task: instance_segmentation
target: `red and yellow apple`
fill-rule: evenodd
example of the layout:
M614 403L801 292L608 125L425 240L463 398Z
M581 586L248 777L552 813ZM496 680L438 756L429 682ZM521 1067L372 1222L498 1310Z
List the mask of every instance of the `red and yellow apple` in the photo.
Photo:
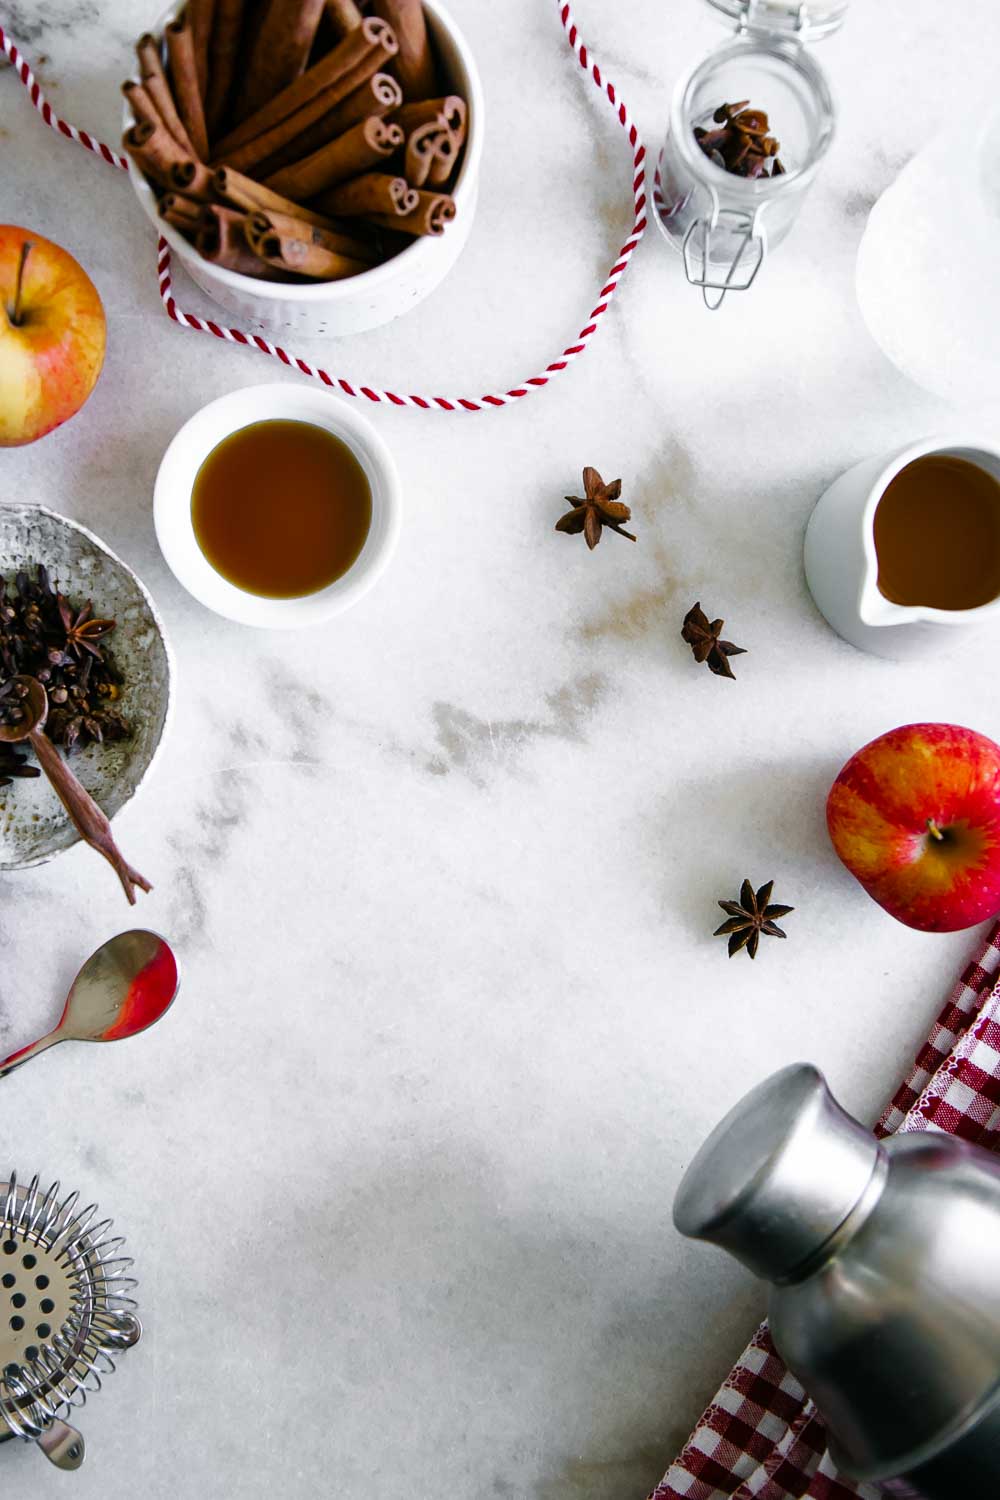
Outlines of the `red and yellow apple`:
M99 295L85 271L69 253L47 239L18 227L0 224L0 446L16 446L34 441L73 416L88 398L99 376L105 352L106 321Z
M839 773L827 800L827 824L836 853L871 896L898 920L919 930L943 932L964 929L1000 913L1000 745L970 729L945 724L925 723L899 727L877 738L856 753Z

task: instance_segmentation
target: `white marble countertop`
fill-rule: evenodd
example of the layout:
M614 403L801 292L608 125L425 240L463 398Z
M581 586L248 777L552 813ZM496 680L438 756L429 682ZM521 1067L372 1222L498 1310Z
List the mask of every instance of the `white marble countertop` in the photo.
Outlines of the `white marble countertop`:
M270 361L174 327L158 306L151 232L123 179L44 127L8 68L0 74L0 214L65 244L94 276L110 316L107 367L86 410L57 433L0 459L3 497L34 498L86 522L135 567L161 605L177 654L178 714L158 772L118 823L122 844L157 883L137 915L173 940L184 964L184 993L165 1025L125 1047L60 1049L4 1083L0 1162L79 1187L116 1218L136 1257L146 1337L83 1415L88 1465L66 1481L29 1448L0 1447L4 1486L41 1497L412 1496L416 1500L639 1500L658 1478L760 1313L761 1296L736 1267L674 1235L669 1204L684 1163L718 1115L759 1076L790 1059L815 1059L848 1106L872 1119L914 1052L974 935L919 936L883 915L837 863L824 833L823 798L842 760L881 729L926 716L1000 733L991 654L983 648L908 667L862 657L832 635L811 606L801 575L801 530L823 485L857 458L930 430L957 414L899 377L868 338L853 301L853 260L868 209L935 118L958 118L1000 49L1000 16L982 0L945 19L933 0L859 5L822 53L842 103L841 131L796 230L750 293L710 316L652 231L593 349L545 392L506 412L468 418L374 410L405 477L405 528L392 571L352 614L304 637L257 634L211 616L180 591L158 555L151 522L152 477L170 436L201 404L241 384L292 377ZM418 390L488 391L532 373L576 331L629 221L628 150L607 109L570 63L553 5L538 0L452 0L480 59L491 108L478 219L463 261L435 296L394 327L306 352L354 379ZM82 847L47 867L1 880L0 1045L8 1051L47 1028L82 957L129 918L111 875ZM0 5L60 112L113 142L138 10L123 0ZM675 77L722 33L697 0L578 0L580 28L653 142ZM623 481L640 542L607 536L595 554L552 529L586 462ZM748 874L794 905L788 942L728 963L714 905ZM730 684L694 667L678 629L697 597L748 650Z

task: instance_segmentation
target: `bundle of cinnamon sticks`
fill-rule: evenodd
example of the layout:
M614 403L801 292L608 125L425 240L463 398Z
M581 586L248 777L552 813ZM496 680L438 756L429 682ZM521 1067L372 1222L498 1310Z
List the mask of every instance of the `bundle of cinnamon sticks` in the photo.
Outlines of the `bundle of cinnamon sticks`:
M416 236L441 235L457 211L449 191L461 160L468 124L467 101L447 90L419 0L188 0L160 40L147 32L136 45L139 76L122 85L135 120L123 137L124 148L155 190L162 218L190 240L207 260L243 274L269 280L334 280L356 275L400 252Z

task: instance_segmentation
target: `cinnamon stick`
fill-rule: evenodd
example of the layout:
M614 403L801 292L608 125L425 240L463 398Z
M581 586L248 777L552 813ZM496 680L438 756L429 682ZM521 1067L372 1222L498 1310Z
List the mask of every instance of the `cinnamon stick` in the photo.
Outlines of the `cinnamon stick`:
M376 263L379 258L372 245L340 230L328 230L320 226L314 226L302 217L301 212L293 214L269 210L252 213L248 222L267 226L275 234L308 240L333 252L370 266Z
M351 93L323 119L331 131L331 136L340 134L354 124L373 115L384 117L399 107L402 101L402 90L397 80L386 72L377 72Z
M206 99L208 79L208 55L214 17L215 0L188 0L187 7L193 42L197 83L203 107Z
M161 61L160 44L152 34L146 32L135 45L143 85L156 108L166 128L187 155L196 155L193 143L178 114L170 87Z
M449 195L416 192L418 203L412 210L401 215L372 214L364 216L371 222L383 228L395 230L416 236L430 236L437 237L443 234L446 227L456 217L456 204Z
M251 212L259 211L284 213L319 227L334 231L339 227L332 219L289 200L229 167L222 167L215 170L213 177L215 194L227 203Z
M468 112L465 100L456 94L406 105L395 112L393 119L404 127L408 138L405 172L412 185L422 187L427 183L439 187L447 183L453 172L466 137Z
M381 215L388 219L394 216L405 216L418 208L420 195L408 185L405 178L371 172L328 190L315 199L319 206L333 214L350 218L355 216L376 218Z
M342 37L362 24L363 16L355 0L325 0L326 14L338 37Z
M431 186L440 188L447 184L454 173L463 139L450 129L446 128L438 135L432 155L428 180Z
M452 94L415 103L407 102L394 112L393 117L407 132L420 125L439 118L464 139L467 123L468 110L465 100L460 96Z
M435 62L427 29L422 0L374 0L373 7L374 14L387 21L395 33L399 44L394 70L402 86L405 97L411 101L419 101L429 98L437 92L437 78Z
M241 169L271 154L345 99L396 54L399 46L390 27L377 18L369 17L328 54L281 92L230 132L215 148L213 160L235 165Z
M258 279L278 280L283 278L253 251L247 242L244 232L247 216L236 211L217 205L205 205L196 235L195 245L201 255L214 264Z
M314 153L265 179L264 185L295 200L312 198L326 188L362 174L385 160L404 144L404 135L401 127L372 116L355 126Z
M129 128L123 136L124 149L150 180L164 187L170 186L170 170L173 165L190 159L163 124L152 125L147 121L142 121Z
M450 140L450 133L439 117L411 130L406 138L404 161L404 173L410 185L416 188L423 187L429 179L437 150L442 139Z
M325 229L320 225L312 225L298 213L279 213L271 208L252 214L253 219L265 219L276 234L289 234L305 240L312 236L312 245L322 245L326 249L348 257L353 261L364 261L365 266L374 266L378 258L372 244L359 239L355 234L345 234L342 229Z
M173 226L192 233L197 230L202 216L203 204L178 193L168 192L160 199L159 210L160 216Z
M312 153L362 120L374 116L383 117L402 105L402 91L398 82L387 73L378 72L325 114L275 152L256 164L256 170L265 177Z
M215 198L213 171L195 158L188 158L172 165L168 173L169 186L174 190L205 204Z
M205 100L206 125L210 139L214 138L224 122L234 81L244 24L245 0L216 0L214 22L209 45L208 60L208 79Z
M250 116L296 79L303 72L325 4L325 0L267 0L262 22L248 59L247 70L234 111L234 118L238 122Z
M145 86L133 80L128 80L122 84L122 91L132 112L135 123L145 122L154 126L162 123L162 118Z
M370 268L359 261L353 261L346 257L297 237L263 231L256 224L256 219L252 219L245 229L247 243L265 264L303 276L310 276L317 281L343 281L350 276L356 276Z
M167 24L165 32L174 96L178 112L193 146L193 155L202 161L208 157L208 141L203 109L197 78L193 36L187 10L184 10L178 19Z

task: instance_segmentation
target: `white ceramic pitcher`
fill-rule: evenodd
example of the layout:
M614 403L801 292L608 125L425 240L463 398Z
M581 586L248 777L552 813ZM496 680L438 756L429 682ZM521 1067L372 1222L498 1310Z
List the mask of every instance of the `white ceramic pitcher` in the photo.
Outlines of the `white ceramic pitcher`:
M819 499L807 526L804 553L806 579L815 602L833 629L858 649L884 657L910 659L948 649L962 636L1000 615L1000 596L978 607L962 610L900 605L888 600L877 588L878 567L874 538L874 516L880 499L895 476L916 459L935 453L968 460L1000 480L1000 451L987 441L964 434L946 434L922 439L890 455L863 460L840 476Z

